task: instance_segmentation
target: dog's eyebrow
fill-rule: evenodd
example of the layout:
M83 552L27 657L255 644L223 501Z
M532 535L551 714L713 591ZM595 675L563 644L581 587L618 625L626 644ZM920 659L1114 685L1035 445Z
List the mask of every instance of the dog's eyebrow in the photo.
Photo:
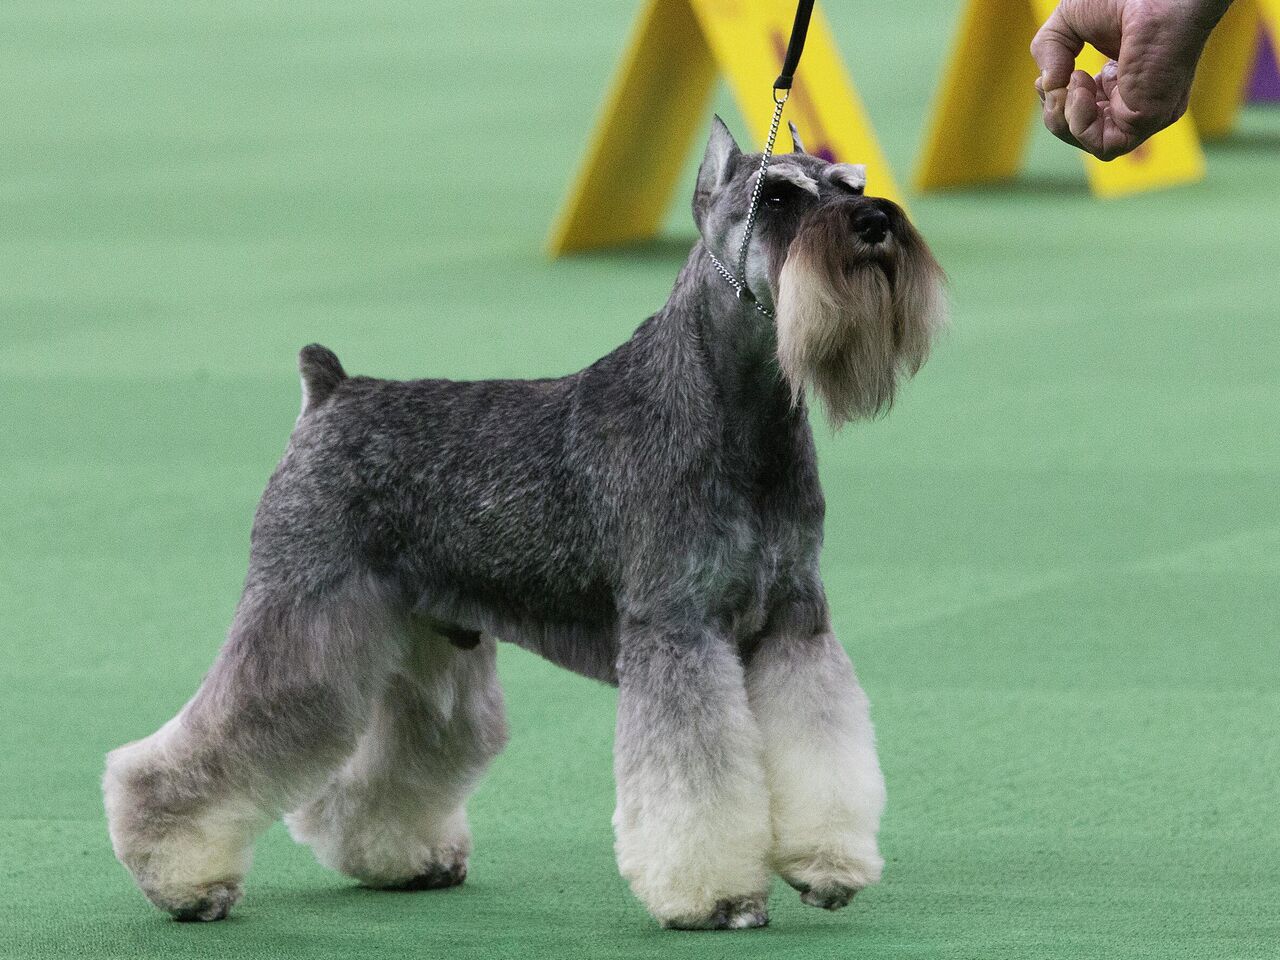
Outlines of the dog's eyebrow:
M798 167L792 164L776 162L766 170L766 181L770 179L782 180L790 183L815 195L819 195L819 187L817 181L811 177Z
M827 178L836 185L842 185L857 191L864 190L866 183L866 169L865 164L836 163L831 165L827 170Z

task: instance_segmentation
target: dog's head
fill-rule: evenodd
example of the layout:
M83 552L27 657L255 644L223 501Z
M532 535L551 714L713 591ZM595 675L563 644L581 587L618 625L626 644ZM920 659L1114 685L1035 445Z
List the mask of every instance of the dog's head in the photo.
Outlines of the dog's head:
M944 319L943 273L922 238L898 205L886 199L864 196L865 167L833 162L805 153L793 126L794 152L775 157L766 171L745 271L750 292L776 315L777 359L796 399L811 383L835 425L889 409L899 381L915 373L927 357L931 341ZM761 155L742 153L724 123L717 116L698 176L693 205L694 219L707 248L731 269L735 269Z

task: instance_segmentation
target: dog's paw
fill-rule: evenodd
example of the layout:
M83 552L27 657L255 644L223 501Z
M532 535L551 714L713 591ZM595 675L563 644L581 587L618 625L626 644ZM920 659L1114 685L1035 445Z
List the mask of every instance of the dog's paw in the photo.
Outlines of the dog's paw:
M416 875L406 881L387 884L380 889L407 892L450 888L463 884L467 875L467 863L464 858L449 863L432 863Z
M399 864L388 857L376 859L366 857L359 863L346 863L342 871L358 878L363 886L380 890L409 892L450 888L464 884L468 870L469 841L462 843L420 848L415 852L402 851ZM374 869L375 862L380 865Z
M167 910L177 922L208 922L221 920L227 918L232 906L241 898L241 889L238 883L228 882L211 883L199 889L189 899L185 898L180 902L162 901L153 897L153 901L163 909Z
M368 798L353 798L331 785L330 792L284 817L293 839L311 846L319 862L357 880L365 888L393 891L417 891L448 888L464 883L471 843L465 815L461 807L448 816L426 826L401 818L378 816L366 806L358 806Z
M725 898L716 902L711 912L706 915L668 918L662 921L662 926L667 929L692 930L718 930L745 929L763 927L768 924L765 896L761 895Z
M800 884L793 884L800 893L800 898L802 902L808 905L832 911L846 907L861 888L836 885L816 889Z
M805 857L791 857L777 864L777 870L786 882L799 892L802 903L828 910L836 910L847 906L858 891L879 882L884 862L872 846L855 854L851 850L839 855L831 853L820 853Z

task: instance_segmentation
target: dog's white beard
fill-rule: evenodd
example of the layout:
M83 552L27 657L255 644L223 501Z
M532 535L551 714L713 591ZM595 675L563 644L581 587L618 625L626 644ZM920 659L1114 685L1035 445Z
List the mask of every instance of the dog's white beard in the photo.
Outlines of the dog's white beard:
M795 237L778 279L777 334L779 363L797 401L810 383L834 426L886 411L892 404L899 380L914 374L926 359L933 335L943 323L942 271L910 226L900 227L888 256L888 273L875 263L867 246L818 222Z

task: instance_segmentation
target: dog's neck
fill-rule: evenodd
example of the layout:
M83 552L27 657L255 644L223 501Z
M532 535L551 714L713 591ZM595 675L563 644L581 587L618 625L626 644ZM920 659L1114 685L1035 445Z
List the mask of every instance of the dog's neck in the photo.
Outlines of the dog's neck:
M776 332L772 321L755 310L748 301L737 298L733 290L717 274L701 240L693 248L665 306L652 321L663 345L658 363L667 365L663 377L681 377L685 364L697 364L714 383L720 405L727 412L727 426L744 435L740 439L757 445L761 439L808 428L804 404L792 404L790 390L778 368Z

